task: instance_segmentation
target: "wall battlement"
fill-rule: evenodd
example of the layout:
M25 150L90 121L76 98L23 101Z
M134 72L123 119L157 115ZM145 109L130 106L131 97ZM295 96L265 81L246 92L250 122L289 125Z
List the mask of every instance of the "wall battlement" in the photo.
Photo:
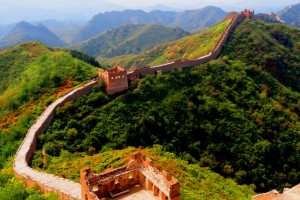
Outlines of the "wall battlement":
M123 91L128 89L128 80L134 80L145 76L148 74L155 74L159 72L165 73L171 70L175 69L191 67L202 64L218 57L221 52L222 48L225 44L232 30L242 21L246 18L253 18L255 12L246 9L239 13L233 13L229 15L226 19L231 19L230 23L223 32L221 37L215 46L210 53L204 56L200 57L196 59L184 60L185 61L178 60L156 66L149 66L135 69L136 70L131 71L126 74L127 78L122 78L125 77L126 70L121 67L115 67L110 70L99 69L99 77L103 78L106 84L106 91L110 94L114 94L114 93ZM118 75L114 75L115 73L123 72L120 80L115 78Z
M92 173L90 169L85 169L81 170L80 178L81 186L81 191L82 199L89 200L95 200L108 197L113 197L118 194L121 194L125 192L129 192L130 187L138 184L142 185L146 189L152 191L154 196L161 200L180 200L180 186L179 182L166 171L160 171L152 165L152 160L147 158L139 152L134 154L133 154L131 159L127 165L116 169L111 171L100 174L96 174Z
M128 89L128 85L127 72L128 71L123 68L118 66L116 66L111 69L107 70L99 69L99 77L104 79L106 85L106 89L107 93L112 94L123 91Z

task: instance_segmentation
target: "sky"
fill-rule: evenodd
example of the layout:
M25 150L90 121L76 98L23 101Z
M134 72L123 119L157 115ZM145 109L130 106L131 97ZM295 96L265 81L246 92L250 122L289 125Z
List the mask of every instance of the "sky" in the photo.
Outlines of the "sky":
M67 20L73 20L77 21L81 20L85 21L89 19L94 15L101 12L114 10L133 9L140 9L151 10L152 7L158 4L165 5L165 10L167 6L175 10L194 9L200 8L211 5L220 7L226 11L239 10L243 10L244 8L253 9L259 12L264 12L277 11L291 4L300 3L300 0L146 0L83 0L9 0L0 0L0 24L6 24L23 20L31 21L34 20L50 19Z

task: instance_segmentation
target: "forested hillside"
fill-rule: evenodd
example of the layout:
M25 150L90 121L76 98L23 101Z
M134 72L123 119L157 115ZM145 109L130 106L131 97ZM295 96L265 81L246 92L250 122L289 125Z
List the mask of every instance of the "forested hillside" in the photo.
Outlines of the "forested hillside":
M298 99L300 95L283 86L258 67L246 65L241 62L220 59L192 69L173 71L165 75L147 76L138 84L138 88L112 101L101 93L95 92L83 97L78 101L68 104L59 110L55 119L45 134L40 137L40 148L44 148L50 156L59 156L62 149L72 153L105 151L111 149L120 149L130 146L142 146L146 147L158 144L164 146L166 150L174 153L191 162L206 166L226 177L233 177L239 184L255 184L257 192L266 191L274 188L281 189L298 183L300 176L298 169L300 150L297 146L300 141L298 125L298 117L300 110Z
M41 196L34 190L26 189L17 179L13 178L12 160L20 144L31 125L36 119L51 102L73 88L97 75L97 68L89 64L74 57L82 58L87 58L86 55L72 53L74 58L69 52L60 50L54 50L45 45L34 42L30 42L0 51L0 124L0 199L6 200L17 199L57 199L52 195Z
M172 28L154 24L138 25L130 25L125 25L105 32L99 35L75 45L74 45L69 48L82 51L94 57L111 57L129 54L136 54L149 49L153 48L156 44L161 44L184 37L191 34L179 28Z
M263 22L254 20L246 20L235 29L224 49L222 55L226 55L231 59L240 59L248 64L260 66L264 70L271 74L274 77L281 83L288 87L292 88L293 90L300 91L300 41L300 30L296 28L292 28L281 24L267 24Z

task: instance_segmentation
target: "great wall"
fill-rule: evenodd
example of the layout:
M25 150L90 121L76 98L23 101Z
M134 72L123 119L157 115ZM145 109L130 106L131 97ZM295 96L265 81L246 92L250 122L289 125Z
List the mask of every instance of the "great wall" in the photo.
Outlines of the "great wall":
M65 104L66 102L75 100L81 96L90 92L94 86L98 83L98 80L94 80L78 88L73 90L61 97L46 108L46 109L38 118L28 131L14 158L13 165L15 176L24 180L26 187L37 187L41 192L46 193L56 192L61 200L67 200L71 199L75 200L84 199L98 199L98 196L92 194L92 189L89 184L93 182L93 178L98 177L87 170L81 170L81 184L50 174L38 171L30 167L29 164L37 145L38 136L45 131L47 127L51 122L55 114L56 108ZM107 92L111 94L122 91L128 88L128 81L149 74L154 74L158 72L166 72L175 69L195 66L209 61L218 57L232 30L242 21L246 18L251 18L254 13L247 10L234 15L230 23L224 31L220 39L217 43L212 51L207 55L196 59L183 61L176 61L157 66L141 68L135 70L127 73L126 71L118 67L108 71L102 70L99 71L99 76L104 79L107 85ZM125 168L115 170L123 173L115 174L111 177L111 181L117 176L126 176L124 184L129 185L128 181L138 182L146 188L152 190L153 194L163 200L180 199L179 186L176 181L165 172L160 172L153 168L150 161L145 158L141 159L141 155L138 155L139 162L134 165L134 167L128 168L130 164ZM165 181L163 186L155 185L155 181L150 177L159 177ZM101 193L109 192L109 189L104 190L99 186L97 191ZM110 177L110 173L98 176L100 177ZM142 180L136 177L146 177Z
M109 94L113 94L128 89L128 80L132 80L140 78L145 76L148 74L155 74L159 72L164 73L174 69L185 68L194 66L202 64L218 57L232 30L242 21L246 18L252 18L255 13L248 10L243 11L243 12L235 14L231 17L231 22L225 29L222 35L215 46L210 53L204 56L195 59L185 60L178 60L160 65L156 66L141 67L127 73L126 70L120 67L116 67L110 70L105 70L99 69L99 76L105 80L106 86L106 90Z

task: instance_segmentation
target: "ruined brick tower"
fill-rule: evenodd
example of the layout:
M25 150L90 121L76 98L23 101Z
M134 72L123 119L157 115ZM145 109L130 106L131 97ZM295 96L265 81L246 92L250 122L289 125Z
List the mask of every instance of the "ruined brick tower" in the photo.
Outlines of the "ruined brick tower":
M128 89L128 85L127 70L121 67L117 66L116 66L111 69L107 70L99 69L99 77L104 79L106 85L106 89L107 93L112 94L123 91Z
M180 185L177 179L176 179L167 172L165 171L160 171L152 165L152 160L146 157L139 152L133 154L131 159L128 164L122 167L100 174L95 174L89 169L82 169L80 174L81 194L83 200L95 200L105 198L113 198L126 193L130 193L131 187L138 184L140 185L152 194L155 199L160 200L180 200Z

